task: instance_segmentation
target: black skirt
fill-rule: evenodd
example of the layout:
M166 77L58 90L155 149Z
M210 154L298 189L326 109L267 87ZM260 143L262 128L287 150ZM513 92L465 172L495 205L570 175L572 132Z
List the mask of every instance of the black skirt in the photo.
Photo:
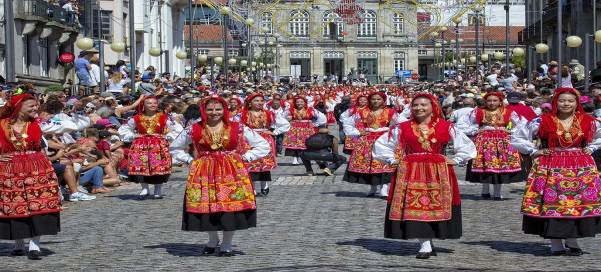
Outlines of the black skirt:
M290 149L286 149L284 153L285 153L285 156L296 157L300 157L301 153L305 150Z
M470 182L477 183L500 184L506 184L520 182L524 181L525 171L523 167L521 171L512 173L488 173L472 172L472 160L470 160L467 165L466 176L466 180Z
M459 239L462 235L462 223L461 206L452 206L452 212L451 219L447 221L428 222L416 221L393 221L389 219L390 204L387 205L384 232L385 238L398 239L434 239Z
M205 214L189 213L184 210L182 220L182 230L187 231L200 231L204 232L209 231L230 231L241 230L256 227L256 210L249 210L237 212L224 212Z
M266 171L264 172L250 172L249 174L251 181L255 182L258 181L270 181L272 180L270 171Z
M365 184L372 185L376 185L389 184L392 180L395 173L387 173L371 174L351 172L347 170L343 177L343 181L346 181L350 183Z
M130 175L129 177L129 181L136 183L158 184L166 183L171 175L162 175L148 176L134 175Z
M564 219L544 218L540 218L528 216L523 216L522 230L527 234L531 234L538 235L546 239L562 239L571 238L594 237L596 234L601 233L601 217L593 217L577 219Z
M12 240L29 238L37 236L52 235L56 235L60 230L60 213L51 213L49 214L35 215L25 218L0 219L0 240Z

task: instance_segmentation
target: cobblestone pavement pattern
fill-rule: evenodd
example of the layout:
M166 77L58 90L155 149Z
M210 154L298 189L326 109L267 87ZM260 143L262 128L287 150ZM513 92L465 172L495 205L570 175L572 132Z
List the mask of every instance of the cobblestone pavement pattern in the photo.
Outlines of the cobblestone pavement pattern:
M62 216L62 232L56 237L43 237L42 248L46 255L42 261L30 262L24 257L8 257L13 244L9 241L0 242L1 270L60 271L251 271L327 271L478 270L510 271L525 270L601 270L601 238L581 240L581 246L588 253L581 257L549 257L548 242L521 232L521 217L518 212L523 183L504 187L505 197L510 199L502 202L484 201L479 199L480 186L461 182L464 235L460 240L434 241L440 256L424 261L413 258L418 248L415 241L383 239L384 200L364 197L368 186L350 184L341 181L344 165L332 178L321 175L312 177L304 176L304 167L286 165L274 172L274 183L268 198L258 198L258 228L237 232L234 238L234 248L240 255L232 257L199 256L208 236L204 233L181 232L182 199L185 182L186 168L174 174L165 189L166 197L162 200L138 201L135 196L139 190L138 184L128 185L90 202L67 203ZM457 173L465 173L463 167Z

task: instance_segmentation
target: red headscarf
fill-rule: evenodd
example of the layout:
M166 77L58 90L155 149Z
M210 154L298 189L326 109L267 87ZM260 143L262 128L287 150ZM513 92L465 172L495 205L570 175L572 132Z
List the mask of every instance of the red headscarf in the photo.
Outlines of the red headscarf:
M251 108L251 101L258 97L262 97L263 99L263 94L259 93L255 93L245 99L244 107L241 113L241 120L243 124L247 124L248 118L248 112ZM267 126L270 127L274 119L273 113L270 111L265 111L267 115Z
M580 102L580 93L575 89L573 88L564 87L556 89L552 100L552 111L555 116L558 112L558 99L561 94L568 93L575 95L577 103L576 112L585 113L585 112Z
M371 97L377 95L381 97L384 101L386 104L387 96L384 92L374 91L375 92L371 92L368 96L368 100L371 100Z
M145 97L140 103L137 108L138 114L144 114L144 105L146 100L150 99L154 99L158 101L158 98L155 96L147 96L149 97Z
M438 98L433 95L428 93L419 93L415 94L412 100L410 105L412 105L415 100L419 98L425 98L431 101L432 109L432 113L431 122L434 122L444 118L441 107L440 106L438 102ZM414 120L413 112L412 110L410 120Z
M7 104L0 108L0 119L9 118L13 119L16 118L21 108L23 102L27 100L35 100L35 97L30 94L24 93L12 96L10 100Z
M594 130L594 118L587 114L585 112L579 100L580 94L576 89L572 88L563 87L555 90L552 102L552 111L544 114L541 117L541 125L538 134L540 138L547 139L550 137L550 134L555 134L557 129L554 120L553 122L553 117L557 116L558 110L558 99L561 94L568 93L573 94L576 98L576 104L575 114L578 118L583 117L580 125L586 142L591 142Z
M227 110L228 106L228 102L226 100L219 96L215 95L202 99L200 103L201 122L203 126L206 124L206 120L208 120L208 116L206 110L206 106L209 102L214 101L220 103L223 107L223 116L222 120L226 126L229 125L229 111Z
M505 95L501 92L490 92L486 93L483 97L484 101L485 100L490 96L496 96L502 101L505 99Z

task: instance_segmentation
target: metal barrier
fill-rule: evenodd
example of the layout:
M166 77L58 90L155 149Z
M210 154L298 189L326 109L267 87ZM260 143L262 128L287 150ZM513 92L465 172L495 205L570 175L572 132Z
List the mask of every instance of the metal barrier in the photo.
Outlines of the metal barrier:
M39 20L53 21L65 25L77 28L80 26L78 22L77 14L71 11L67 11L61 7L56 5L50 5L47 1L41 0L22 0L18 1L14 1L13 6L15 14L15 17L28 17L32 16L41 18Z

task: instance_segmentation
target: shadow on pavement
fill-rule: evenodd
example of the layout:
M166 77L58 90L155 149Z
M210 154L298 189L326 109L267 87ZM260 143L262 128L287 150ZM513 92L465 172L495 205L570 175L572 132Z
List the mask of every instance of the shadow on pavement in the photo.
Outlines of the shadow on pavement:
M341 242L337 242L337 245L342 245L359 246L370 251L378 253L384 255L407 256L412 256L416 255L419 249L418 244L414 242L407 242L391 240L379 239L356 239L356 240ZM435 246L434 249L439 253L452 253L455 251Z
M212 257L217 256L217 253L212 255L202 255L202 251L205 245L203 244L197 244L175 243L167 243L163 244L147 246L144 246L144 248L155 249L165 249L167 253L174 256L183 257ZM236 255L245 255L243 252L234 250L233 253Z
M388 270L397 271L417 271L426 270L449 271L464 271L468 269L460 267L451 267L451 265L438 266L434 265L413 265L409 264L403 265L376 265L372 264L366 265L345 265L337 264L333 265L323 264L321 265L302 265L282 266L276 267L272 266L261 268L242 270L238 270L245 272L280 271L378 271L383 270L390 271ZM487 271L487 269L481 269L477 271Z
M502 252L509 252L523 254L527 254L535 256L550 256L550 248L546 244L538 242L521 242L499 241L475 241L471 242L461 242L468 245L474 245L487 246L497 251Z
M321 194L327 194L334 195L337 197L343 197L360 198L376 198L374 197L369 197L366 195L368 194L364 192L344 191L339 191L337 192L321 192Z
M464 200L482 201L486 201L495 202L494 200L482 198L480 195L462 194L461 195L461 199ZM509 201L514 199L512 198L511 198L503 197L503 200L501 201Z
M117 198L121 200L132 201L147 201L152 200L151 198L143 199L140 198L139 195L135 194L129 194L125 195L107 195L103 197L116 198Z

